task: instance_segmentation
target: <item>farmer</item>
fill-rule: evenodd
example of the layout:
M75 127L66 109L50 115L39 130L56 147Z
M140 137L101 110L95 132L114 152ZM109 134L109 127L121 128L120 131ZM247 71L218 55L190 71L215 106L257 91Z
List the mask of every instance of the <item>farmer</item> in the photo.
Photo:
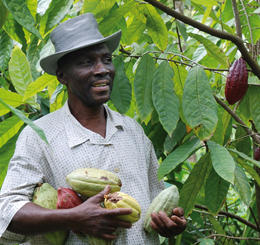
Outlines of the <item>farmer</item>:
M49 144L44 143L32 128L27 126L19 136L14 154L10 162L7 174L0 195L0 244L5 243L33 244L37 245L48 244L41 233L60 230L70 230L66 244L86 244L79 239L76 233L89 234L109 240L116 240L116 244L151 245L160 243L157 234L147 234L142 227L144 216L152 200L163 188L163 183L158 181L156 176L158 164L152 144L143 131L140 125L130 118L113 111L105 104L110 98L115 72L111 54L118 47L121 35L120 31L104 38L99 32L96 20L90 12L64 22L51 32L51 38L57 52L42 59L40 63L45 72L56 76L60 83L66 86L69 98L62 108L39 119L35 123L44 130ZM62 187L68 187L65 178L69 173L76 169L90 167L103 169L116 173L122 181L121 191L133 196L139 203L142 209L142 215L140 220L134 224L117 219L118 215L130 214L133 210L125 208L110 210L101 207L100 203L104 200L104 195L109 193L110 187L106 187L103 191L74 208L49 210L41 207L31 202L34 190L37 184L47 182L55 188ZM174 236L184 231L186 224L182 208L174 208L171 218L162 212L152 214L151 226L159 234L166 237Z

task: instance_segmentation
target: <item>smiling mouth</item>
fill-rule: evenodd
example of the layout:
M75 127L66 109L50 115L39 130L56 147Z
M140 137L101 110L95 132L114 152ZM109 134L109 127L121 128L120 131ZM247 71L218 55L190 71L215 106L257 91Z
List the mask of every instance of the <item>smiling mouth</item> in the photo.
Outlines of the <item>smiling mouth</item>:
M110 85L109 84L109 82L107 81L100 81L98 82L94 82L92 85L92 87L102 87Z

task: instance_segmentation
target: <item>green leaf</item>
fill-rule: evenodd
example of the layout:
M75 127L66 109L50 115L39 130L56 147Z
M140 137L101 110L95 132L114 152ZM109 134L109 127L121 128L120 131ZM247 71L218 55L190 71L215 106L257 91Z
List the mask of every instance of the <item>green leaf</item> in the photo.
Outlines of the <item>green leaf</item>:
M199 161L195 164L189 176L185 182L180 192L180 197L179 206L183 208L184 210L185 216L188 217L190 213L191 213L196 201L196 198L202 187L203 187L204 183L208 176L209 172L212 167L210 160L209 154L206 154L201 157Z
M241 167L245 169L248 174L252 176L252 177L260 187L260 177L258 173L256 171L253 166L243 159L236 154L231 152L233 156L236 160L236 162L240 164Z
M260 95L260 87L254 86L254 88L250 89L249 100L250 106L250 110L251 116L254 122L256 128L259 133L260 131L260 98L259 93Z
M117 25L118 21L128 13L131 9L136 7L136 3L133 1L128 1L123 5L118 8L118 7L113 8L113 10L108 13L110 14L106 15L105 15L104 19L99 23L99 29L104 36L111 34L111 30L113 30L115 25ZM124 36L124 33L123 34Z
M27 86L32 82L32 78L30 68L30 66L26 57L19 47L16 46L13 50L10 62L9 63L9 74L11 78L13 84L16 90L19 94L23 95L25 91Z
M236 155L244 160L245 160L253 164L257 167L260 168L260 162L255 160L251 157L250 157L242 152L237 151L239 150L229 148L228 150L232 153L235 153Z
M40 52L43 47L44 43L45 42L39 42L39 39L36 37L32 37L30 44L28 46L27 53L26 55L28 60L30 64L31 71L33 79L33 80L37 79L40 75L41 74L37 69L37 63L39 62L40 56Z
M187 41L188 37L187 30L186 32L186 27L184 23L180 21L176 20L176 24L178 28L178 29L180 32L184 40Z
M0 189L1 187L3 182L5 178L8 166L8 164L11 158L12 157L15 150L16 141L18 136L18 134L16 134L16 136L9 140L4 146L0 148L0 160L1 158L0 165Z
M16 93L6 90L2 88L0 88L0 98L10 105L14 107L20 106L23 102L23 97L20 95ZM10 111L7 107L1 104L0 105L0 116L1 116L5 114Z
M157 45L160 50L165 50L167 46L168 42L168 31L165 24L163 20L157 11L153 6L146 4L144 7L144 14L147 20L146 23L146 28L147 26L149 36L150 36L155 44L156 45Z
M82 13L85 13L90 12L94 14L96 18L101 18L107 15L112 7L113 7L116 2L116 0L112 0L106 1L108 0L84 0L84 3L82 9Z
M56 25L62 21L70 9L73 3L73 0L56 0L51 2L49 6L49 7L41 19L40 26L41 26L40 31L42 34L43 36L46 32L47 33Z
M1 45L0 52L0 71L4 71L7 68L9 59L11 55L11 51L13 46L13 41L11 39L3 29L0 29L0 41Z
M13 17L10 13L9 14L5 23L3 27L3 28L8 35L14 40L21 44L22 44L23 47L26 48L27 44L26 42L25 35L24 31L22 27Z
M205 203L211 213L215 215L218 213L222 206L228 192L228 191L230 184L219 176L215 171L213 167L206 182L205 189Z
M239 125L238 125L236 130L235 137L235 145L236 149L240 152L242 152L249 156L251 153L251 146L252 148L250 137L245 131L243 127Z
M228 59L222 50L216 45L213 42L206 38L202 36L197 34L189 33L189 36L193 37L195 39L199 42L204 45L204 46L207 51L208 55L212 56L215 59L217 59L221 66L227 67L229 66Z
M57 78L55 76L49 75L46 73L45 73L35 81L29 84L27 88L26 89L23 100L25 101L29 98L33 96L37 93L41 91L50 83L56 82L57 80Z
M135 42L139 42L138 41L144 32L146 27L145 19L140 14L138 10L138 14L134 14L133 18L131 22L127 27L127 33L126 44L130 45Z
M42 38L39 32L35 27L36 24L35 23L34 19L29 10L24 0L2 0L2 1L5 6L12 14L15 20L26 29L30 32L34 34L40 39L42 39Z
M179 121L176 128L173 133L171 138L168 134L167 136L164 143L164 150L167 154L171 152L176 146L179 142L180 143L183 138L186 134L186 127L184 123L180 120Z
M3 26L6 20L8 13L7 9L6 9L1 0L0 1L0 28Z
M174 150L173 152L168 155L160 165L158 171L158 178L159 180L163 178L165 175L169 173L173 170L181 163L184 161L197 150L200 148L200 141L198 138L194 138L189 141L187 141Z
M225 180L231 183L232 185L234 182L234 175L236 163L226 148L212 141L208 141L207 143L209 148L213 167L217 174Z
M245 205L250 206L251 198L251 189L248 178L247 177L242 168L238 166L236 166L235 173L235 183L234 181L235 189L236 189Z
M210 85L207 77L203 69L199 67L195 67L190 70L186 80L184 88L182 104L183 112L185 118L188 124L191 128L195 129L195 132L201 140L205 140L210 138L214 132L216 128L218 120L217 111L217 105L212 93Z
M218 2L214 0L191 0L191 2L198 4L203 5L207 7L211 7L215 5L218 5Z
M37 0L26 0L26 3L29 10L31 14L34 18L35 19L36 19L37 9Z
M155 64L153 59L149 54L145 54L141 59L137 68L136 71L134 82L134 88L136 100L137 107L137 111L139 115L140 119L144 121L151 113L153 111L152 94L152 86L153 72L156 69Z
M199 239L199 243L200 241L199 245L214 245L215 243L216 242L212 239L206 238L202 238L204 239Z
M44 131L39 127L35 124L29 119L20 111L7 104L0 98L0 103L7 107L7 108L17 116L24 122L30 126L39 136L42 140L43 140L48 144L49 144L45 135Z
M132 93L131 85L125 73L124 62L122 58L123 57L116 57L113 62L116 68L116 75L113 83L113 87L111 95L111 100L114 105L119 112L122 113L126 113L129 108L131 103Z
M163 61L156 70L152 82L152 98L154 106L159 115L159 119L165 130L170 136L175 129L179 118L179 100L174 91L173 84L173 79L174 73L171 67L167 61Z
M13 116L9 118L0 123L0 148L5 144L15 135L16 135L20 128L23 126L24 122L20 120L21 119L16 116Z
M231 115L225 110L221 107L218 107L218 123L216 129L212 138L212 142L213 141L217 143L223 145L225 141L225 137L229 137L230 136L228 133L229 126L232 120L231 119Z

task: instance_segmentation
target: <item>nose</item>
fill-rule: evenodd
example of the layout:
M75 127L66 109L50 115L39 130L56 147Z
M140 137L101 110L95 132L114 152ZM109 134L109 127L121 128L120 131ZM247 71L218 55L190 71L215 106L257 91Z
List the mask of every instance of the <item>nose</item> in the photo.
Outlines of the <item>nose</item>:
M105 75L109 73L109 70L107 66L102 61L98 61L95 66L94 70L94 74L97 75Z

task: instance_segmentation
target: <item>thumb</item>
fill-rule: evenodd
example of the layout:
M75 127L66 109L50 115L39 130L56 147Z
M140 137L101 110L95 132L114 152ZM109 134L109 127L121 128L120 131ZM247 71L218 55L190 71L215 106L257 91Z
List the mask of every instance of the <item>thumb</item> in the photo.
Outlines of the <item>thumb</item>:
M111 188L108 184L104 189L104 190L100 192L94 196L93 195L92 200L98 203L103 202L104 200L104 195L106 195L110 192Z

